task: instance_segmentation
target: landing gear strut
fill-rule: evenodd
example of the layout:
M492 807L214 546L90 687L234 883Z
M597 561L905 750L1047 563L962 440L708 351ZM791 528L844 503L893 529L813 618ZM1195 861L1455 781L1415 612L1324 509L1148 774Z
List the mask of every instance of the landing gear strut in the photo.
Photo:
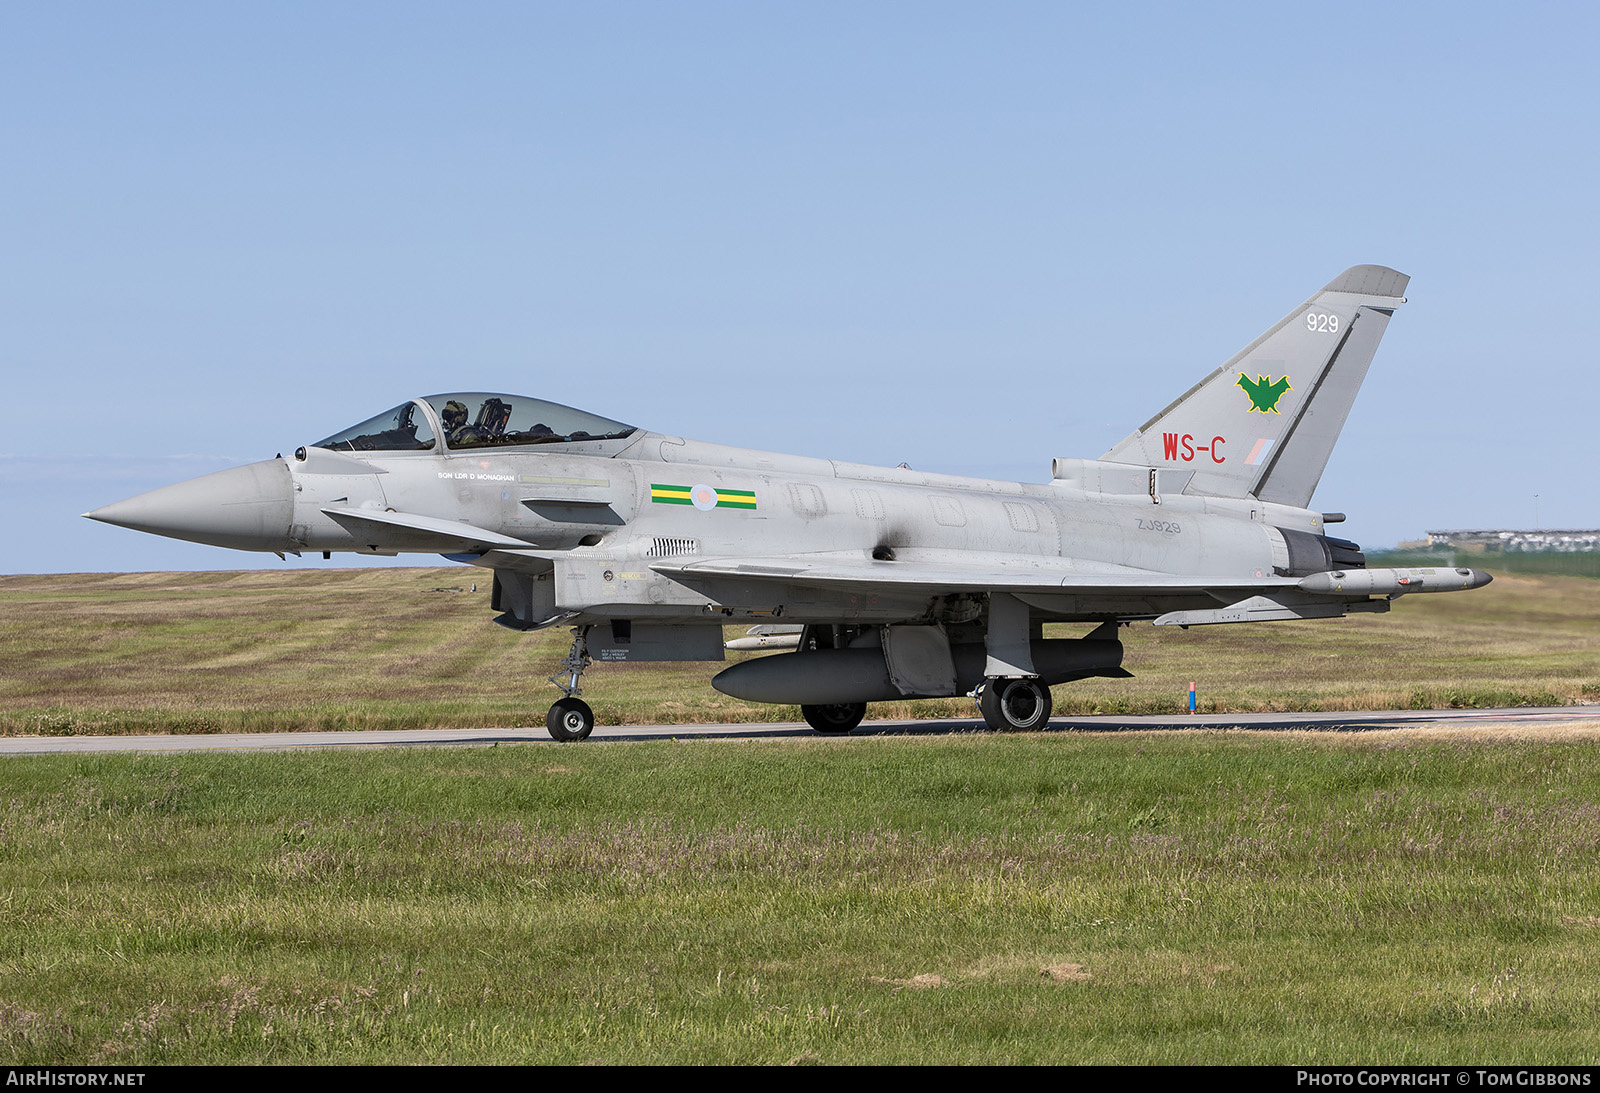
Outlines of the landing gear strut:
M1051 691L1036 678L990 678L985 681L978 697L979 708L988 727L995 731L1031 731L1041 729L1048 723L1052 708Z
M586 639L590 626L581 626L572 628L574 638L566 658L561 663L562 670L548 680L564 692L565 697L553 704L547 715L547 729L554 740L565 742L581 741L589 736L594 726L594 715L589 705L578 697L581 692L579 684L582 673L593 662L587 651Z

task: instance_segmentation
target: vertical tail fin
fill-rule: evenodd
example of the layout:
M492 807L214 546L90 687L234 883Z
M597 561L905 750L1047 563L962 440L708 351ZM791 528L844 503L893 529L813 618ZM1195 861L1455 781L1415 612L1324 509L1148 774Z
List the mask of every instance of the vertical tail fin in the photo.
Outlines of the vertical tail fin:
M1353 266L1113 448L1102 460L1193 473L1183 492L1211 496L1255 498L1300 507L1308 505L1392 313L1403 300L1409 277L1384 266Z

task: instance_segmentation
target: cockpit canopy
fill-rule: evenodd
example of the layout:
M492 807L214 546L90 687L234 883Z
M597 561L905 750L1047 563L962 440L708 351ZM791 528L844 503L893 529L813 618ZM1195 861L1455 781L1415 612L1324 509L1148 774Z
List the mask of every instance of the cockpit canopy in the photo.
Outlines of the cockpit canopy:
M529 397L480 393L464 393L429 396L425 401L436 413L442 425L447 445L452 449L507 445L516 445L618 439L633 433L634 427L566 406Z
M523 396L487 393L456 393L435 395L409 402L317 442L315 446L344 451L433 451L441 434L447 449L456 450L477 448L620 439L635 431L635 427L552 402Z
M396 451L429 450L435 448L435 433L426 416L420 412L417 403L409 402L317 442L312 446L345 451Z

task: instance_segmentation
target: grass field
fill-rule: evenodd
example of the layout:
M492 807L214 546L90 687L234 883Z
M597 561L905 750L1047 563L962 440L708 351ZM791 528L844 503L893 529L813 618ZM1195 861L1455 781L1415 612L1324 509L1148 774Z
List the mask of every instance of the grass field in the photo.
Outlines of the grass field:
M499 726L540 726L557 691L545 681L566 651L567 631L522 635L492 625L486 574L460 569L339 569L220 573L0 576L0 732L54 734ZM1600 582L1576 577L1512 575L1474 592L1402 598L1390 614L1331 621L1168 630L1140 624L1122 630L1133 680L1093 680L1054 688L1060 714L1175 712L1184 704L1189 680L1198 683L1202 711L1422 708L1565 703L1600 700ZM799 720L797 708L746 704L717 693L707 683L722 664L596 664L583 683L600 724ZM876 704L871 716L898 718L972 713L966 699ZM1060 627L1062 637L1088 629Z
M666 1063L1591 1063L1600 1055L1600 779L1594 730L1561 738L1406 732L1359 734L1059 734L709 742L178 757L13 757L0 766L0 1054L9 1064L241 1062Z
M10 1064L242 1062L753 1063L1130 1062L1595 1064L1600 1003L1600 729L1550 731L1065 733L637 743L252 755L8 757L0 769L0 1054ZM493 627L470 570L0 577L0 716L7 731L53 733L540 724L564 638L530 638ZM1134 679L1057 687L1062 712L1177 710L1192 678L1207 709L1300 709L1570 702L1600 698L1600 581L1514 574L1472 594L1402 599L1391 615L1320 623L1125 633ZM794 718L795 710L735 704L705 684L717 665L598 665L585 681L604 722ZM966 707L922 702L884 711L894 717Z

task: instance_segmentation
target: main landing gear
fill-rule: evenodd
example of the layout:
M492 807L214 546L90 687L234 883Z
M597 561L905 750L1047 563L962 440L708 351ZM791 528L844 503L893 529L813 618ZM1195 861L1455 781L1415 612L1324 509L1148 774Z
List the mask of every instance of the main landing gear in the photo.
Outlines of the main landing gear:
M594 726L594 716L591 707L579 697L580 691L579 683L582 673L593 662L587 651L586 639L590 626L573 627L574 639L567 656L562 662L562 670L548 680L564 692L565 696L552 705L547 715L547 729L554 740L565 742L581 741L589 736Z
M979 708L988 727L996 732L1013 731L1032 731L1041 729L1048 723L1052 708L1051 690L1036 678L998 678L990 677L979 689L977 697Z
M1049 687L1041 681L1034 663L1033 621L1029 607L1014 595L996 592L990 595L984 638L986 657L983 682L974 694L986 724L993 731L1031 731L1044 728L1048 722L1052 705Z
M863 719L867 708L866 703L840 703L838 704L816 705L802 704L800 708L805 721L814 729L820 733L829 734L846 734L858 726Z

